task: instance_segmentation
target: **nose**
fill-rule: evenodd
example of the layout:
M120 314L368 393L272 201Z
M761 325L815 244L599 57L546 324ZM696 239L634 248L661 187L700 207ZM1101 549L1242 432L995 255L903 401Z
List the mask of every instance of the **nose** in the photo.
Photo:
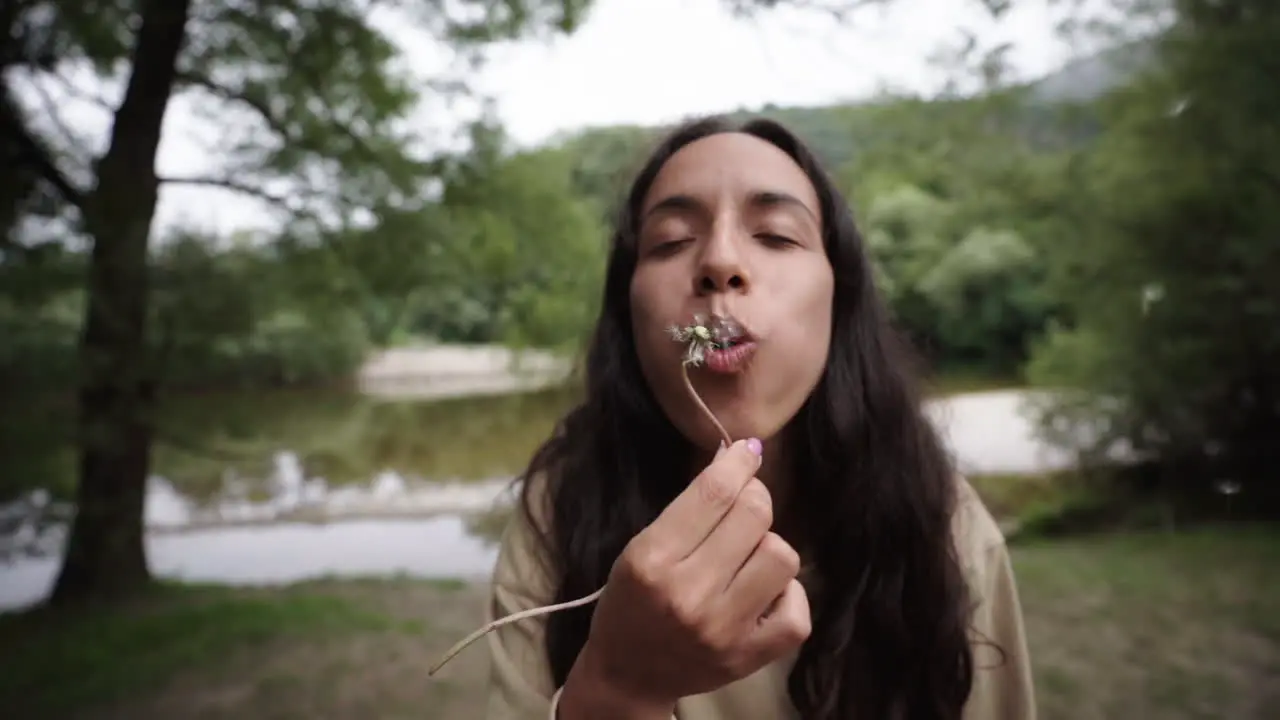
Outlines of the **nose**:
M695 292L702 296L718 293L735 292L744 292L750 288L750 274L743 260L738 241L734 233L718 230L708 241L700 258L698 270L695 274Z

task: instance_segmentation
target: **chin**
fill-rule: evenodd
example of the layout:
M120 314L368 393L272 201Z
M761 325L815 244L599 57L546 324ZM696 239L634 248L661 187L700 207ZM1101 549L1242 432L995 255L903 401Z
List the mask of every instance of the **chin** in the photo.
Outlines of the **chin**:
M779 433L795 413L787 413L784 408L762 406L758 399L734 393L713 385L699 393L709 409L734 441L755 437L766 443ZM720 434L712 422L691 398L678 377L663 377L658 385L669 392L657 392L658 403L677 430L696 447L713 453L722 441ZM803 402L796 405L797 412Z

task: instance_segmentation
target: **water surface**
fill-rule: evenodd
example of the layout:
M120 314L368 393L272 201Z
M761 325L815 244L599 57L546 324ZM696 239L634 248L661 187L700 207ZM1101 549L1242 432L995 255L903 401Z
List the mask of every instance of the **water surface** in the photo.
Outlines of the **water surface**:
M332 389L245 394L211 393L174 398L163 409L146 499L147 553L155 574L167 578L235 583L279 583L326 575L407 574L425 577L484 576L492 566L495 550L483 531L495 525L484 520L510 504L513 480L574 398L571 390L554 390L442 400L394 400ZM73 458L64 416L27 416L36 422L2 424L0 473L9 501L0 506L0 607L11 608L42 599L53 581L64 535ZM34 442L15 441L15 429Z
M336 391L198 395L175 399L165 407L146 501L147 553L155 574L166 578L248 584L281 583L327 575L409 574L424 577L483 577L491 570L495 550L489 532L512 499L512 481L575 397L565 389L447 400L389 400ZM23 451L0 456L0 479L26 482L20 492L11 485L8 495L18 499L0 508L0 569L0 607L14 607L41 599L53 580L62 544L71 454L65 445L47 442L17 443L0 439L0 446ZM1033 473L1070 466L1071 456L1042 444L1020 411L1022 393L995 391L930 402L928 410L964 473Z

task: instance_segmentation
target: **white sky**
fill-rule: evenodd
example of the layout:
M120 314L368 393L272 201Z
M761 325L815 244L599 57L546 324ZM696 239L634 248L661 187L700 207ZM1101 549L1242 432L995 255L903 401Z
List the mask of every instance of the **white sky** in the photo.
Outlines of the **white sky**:
M963 29L976 33L984 47L1011 41L1015 47L1010 59L1019 77L1030 78L1052 71L1070 57L1070 51L1054 34L1054 22L1045 0L1023 1L997 23L988 18L977 0L894 0L887 9L868 8L843 27L821 13L780 10L764 12L751 21L732 17L720 0L598 0L585 25L575 35L550 42L517 42L494 49L475 86L494 99L498 114L521 146L542 142L554 134L594 125L667 122L689 115L765 105L815 105L867 97L883 87L920 92L936 91L947 73L928 60L945 43L955 42ZM224 232L271 223L259 202L206 188L164 187L156 220L159 226L194 225ZM177 98L167 114L157 167L162 175L192 175L207 171L217 161L211 123L198 117L191 102ZM405 51L404 64L423 79L439 75L448 57L400 18L380 18L379 23ZM101 151L110 118L103 110L60 94L56 100L63 123L86 135L90 146ZM443 107L431 106L413 119L415 124L447 131L461 118ZM99 87L96 92L115 98L119 94Z
M1066 48L1053 37L1054 22L1044 3L1024 0L997 24L988 17L976 0L897 0L885 8L868 8L842 28L826 14L783 9L762 13L752 20L734 19L719 0L601 0L583 29L550 45L528 44L497 55L481 86L493 92L511 132L519 141L538 141L557 131L589 125L620 123L660 123L687 115L765 105L815 105L866 97L882 85L923 92L937 89L942 72L929 66L928 57L944 43L955 40L962 29L978 32L985 46L1011 40L1019 46L1012 59L1023 75L1036 76L1055 69L1067 58Z

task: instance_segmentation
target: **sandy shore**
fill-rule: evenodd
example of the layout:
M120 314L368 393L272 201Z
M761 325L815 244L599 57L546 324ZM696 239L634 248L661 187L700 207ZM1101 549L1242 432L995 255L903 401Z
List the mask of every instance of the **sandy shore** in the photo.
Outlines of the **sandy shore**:
M358 374L361 389L374 396L401 399L427 399L533 390L564 380L571 367L568 360L543 351L516 352L496 346L464 346L440 345L386 350L370 358ZM969 474L1034 473L1068 468L1072 462L1070 456L1040 441L1032 423L1023 414L1022 406L1028 395L1023 391L1008 390L965 394L928 402L927 412L942 431L962 471Z
M371 356L357 373L357 382L362 391L371 395L392 399L434 399L535 390L563 380L571 369L570 360L541 350L514 351L498 346L439 345L388 349Z

